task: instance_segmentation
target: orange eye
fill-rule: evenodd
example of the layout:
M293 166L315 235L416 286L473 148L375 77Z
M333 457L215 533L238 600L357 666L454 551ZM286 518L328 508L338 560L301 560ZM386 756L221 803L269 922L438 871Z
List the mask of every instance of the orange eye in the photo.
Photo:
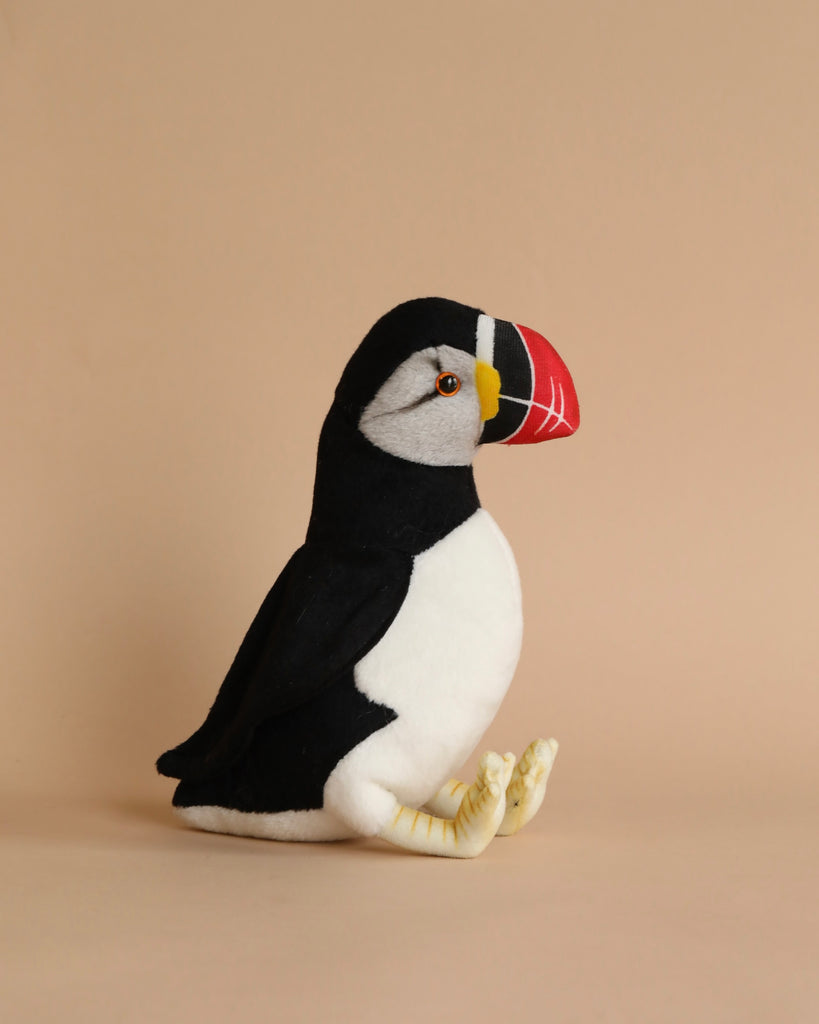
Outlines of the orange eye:
M439 394L445 397L449 397L453 396L460 390L461 382L458 376L449 372L443 372L436 378L436 388Z

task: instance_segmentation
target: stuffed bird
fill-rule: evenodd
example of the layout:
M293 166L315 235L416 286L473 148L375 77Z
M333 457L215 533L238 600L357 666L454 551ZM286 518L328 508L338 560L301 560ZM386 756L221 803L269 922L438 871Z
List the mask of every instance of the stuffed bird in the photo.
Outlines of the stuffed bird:
M511 835L528 822L540 806L557 748L555 740L535 740L516 764L514 755L484 754L472 786L450 777L474 749L499 707L517 666L522 636L520 585L512 550L493 519L479 504L471 464L482 443L525 444L569 435L579 427L578 403L571 377L555 349L537 332L449 300L430 298L407 301L379 319L347 363L320 434L312 511L304 543L293 555L259 608L204 723L190 738L158 758L158 772L179 780L172 803L184 821L198 829L281 840L319 841L373 835L409 850L442 856L475 857L496 834Z

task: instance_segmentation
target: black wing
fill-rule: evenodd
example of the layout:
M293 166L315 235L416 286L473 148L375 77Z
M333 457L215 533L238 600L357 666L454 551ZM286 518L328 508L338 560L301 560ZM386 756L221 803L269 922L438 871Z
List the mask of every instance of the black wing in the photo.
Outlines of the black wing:
M355 665L384 635L406 596L412 569L412 556L383 549L340 550L328 545L309 543L298 549L282 572L260 608L230 668L204 724L186 741L161 756L156 764L160 774L191 781L213 777L235 761L247 747L258 724L309 701Z

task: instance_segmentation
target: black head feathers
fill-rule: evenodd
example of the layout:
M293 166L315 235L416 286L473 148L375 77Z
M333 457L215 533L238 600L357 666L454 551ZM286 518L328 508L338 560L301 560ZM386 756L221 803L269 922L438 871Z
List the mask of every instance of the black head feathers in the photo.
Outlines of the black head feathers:
M395 369L415 352L431 347L445 344L474 354L477 320L482 311L445 298L422 298L404 302L385 314L374 324L348 362L335 392L336 405L357 424L360 414Z

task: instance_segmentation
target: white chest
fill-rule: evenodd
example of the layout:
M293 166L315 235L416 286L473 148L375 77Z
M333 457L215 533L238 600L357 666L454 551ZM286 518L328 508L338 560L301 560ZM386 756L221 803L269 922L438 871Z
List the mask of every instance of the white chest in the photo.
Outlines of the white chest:
M378 645L359 663L355 671L356 686L372 700L392 707L399 718L363 744L371 747L367 761L379 764L379 780L411 797L413 789L423 789L454 772L467 757L494 716L510 684L519 657L522 633L522 620L519 579L511 549L491 516L482 508L446 538L416 558L408 594L394 622Z

